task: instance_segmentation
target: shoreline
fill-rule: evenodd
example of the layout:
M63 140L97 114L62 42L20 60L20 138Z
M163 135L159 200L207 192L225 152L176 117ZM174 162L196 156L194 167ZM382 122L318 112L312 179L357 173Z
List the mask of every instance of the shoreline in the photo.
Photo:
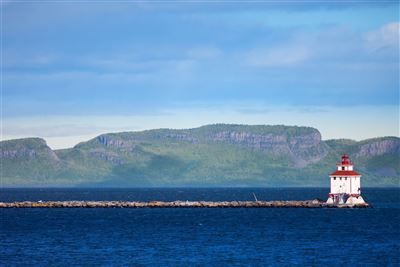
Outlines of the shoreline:
M212 201L174 201L170 202L158 201L143 202L137 201L39 201L35 202L31 201L15 202L0 202L0 209L3 208L372 208L368 203L360 204L327 204L326 202L316 199L312 200L296 201Z

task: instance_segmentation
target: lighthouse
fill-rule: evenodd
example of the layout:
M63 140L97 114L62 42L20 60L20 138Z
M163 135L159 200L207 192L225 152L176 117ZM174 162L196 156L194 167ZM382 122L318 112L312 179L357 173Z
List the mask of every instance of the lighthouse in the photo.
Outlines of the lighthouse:
M348 155L344 154L342 157L341 162L337 163L337 170L329 175L330 179L330 190L329 197L327 201L328 204L363 204L365 203L361 195L361 185L360 181L361 175L353 170L354 165L351 161Z

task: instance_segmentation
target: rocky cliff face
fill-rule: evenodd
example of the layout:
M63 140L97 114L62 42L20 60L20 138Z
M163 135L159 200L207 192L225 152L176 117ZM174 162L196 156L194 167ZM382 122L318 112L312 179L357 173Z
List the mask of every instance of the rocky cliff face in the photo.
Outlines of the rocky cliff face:
M290 150L288 144L287 136L283 135L279 135L269 134L265 135L255 134L247 132L226 131L222 131L214 134L210 136L210 140L214 142L226 142L232 144L237 144L246 147L259 150L268 151L274 153L289 153Z
M25 138L27 139L13 140L5 141L1 142L1 146L0 157L4 160L33 160L39 158L46 158L51 161L59 161L59 159L55 152L49 147L47 145L45 140L38 138Z
M386 154L399 154L400 152L400 142L398 138L391 138L385 139L380 138L376 139L373 139L365 141L364 140L360 146L359 147L359 151L354 155L357 157L362 157L366 156L370 157L375 156Z
M96 138L96 141L103 145L107 147L122 149L130 149L134 147L135 145L135 140L125 140L119 137L114 135L110 135L104 134L105 135L101 135Z
M33 149L21 148L20 149L2 150L0 153L0 158L5 159L9 159L28 158L32 159L35 158L37 155L37 151Z
M294 166L300 168L312 163L317 162L324 158L328 152L328 146L322 142L320 133L316 130L302 134L291 136L285 133L263 134L265 135L250 133L252 132L222 131L214 134L209 138L215 142L226 142L231 144L240 145L249 148L275 154L285 154L290 156L294 162Z
M197 138L187 133L179 133L179 130L171 130L162 129L158 130L145 131L148 133L146 134L142 134L146 132L141 132L141 135L134 132L130 133L125 133L121 135L117 134L104 134L97 137L95 141L105 146L120 149L131 149L142 142L160 140L164 140L183 141L193 143L198 143Z

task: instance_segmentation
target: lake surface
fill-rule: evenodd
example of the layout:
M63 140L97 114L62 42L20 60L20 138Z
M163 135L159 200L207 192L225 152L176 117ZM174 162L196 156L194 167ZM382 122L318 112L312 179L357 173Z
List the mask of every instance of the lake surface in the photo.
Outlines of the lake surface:
M271 209L244 208L210 209L183 208L177 209L125 209L121 208L107 209L0 209L0 266L188 266L400 266L400 188L367 188L362 191L364 199L373 205L373 209L297 209L293 208ZM0 189L0 201L79 200L169 201L176 200L254 200L253 193L261 200L301 200L318 198L326 199L329 188L236 188L188 189L176 188L162 189L152 188L148 189Z

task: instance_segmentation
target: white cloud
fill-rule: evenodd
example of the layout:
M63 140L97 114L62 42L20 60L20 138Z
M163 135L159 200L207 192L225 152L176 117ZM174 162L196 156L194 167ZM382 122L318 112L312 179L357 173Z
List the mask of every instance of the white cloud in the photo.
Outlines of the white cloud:
M378 50L386 48L394 48L399 49L400 27L400 22L394 22L385 25L374 31L368 32L365 37L366 41L367 48L372 51Z
M357 66L363 68L368 68L371 64L376 67L385 64L386 67L392 67L392 61L398 62L399 58L400 22L393 22L382 26L374 31L366 32L360 32L354 31L346 27L339 27L335 26L316 31L301 31L293 33L290 39L274 45L255 48L244 54L245 62L251 66L262 67L272 67L311 66L315 66L319 69L320 68L337 64L342 64L341 68L347 68L351 66Z

